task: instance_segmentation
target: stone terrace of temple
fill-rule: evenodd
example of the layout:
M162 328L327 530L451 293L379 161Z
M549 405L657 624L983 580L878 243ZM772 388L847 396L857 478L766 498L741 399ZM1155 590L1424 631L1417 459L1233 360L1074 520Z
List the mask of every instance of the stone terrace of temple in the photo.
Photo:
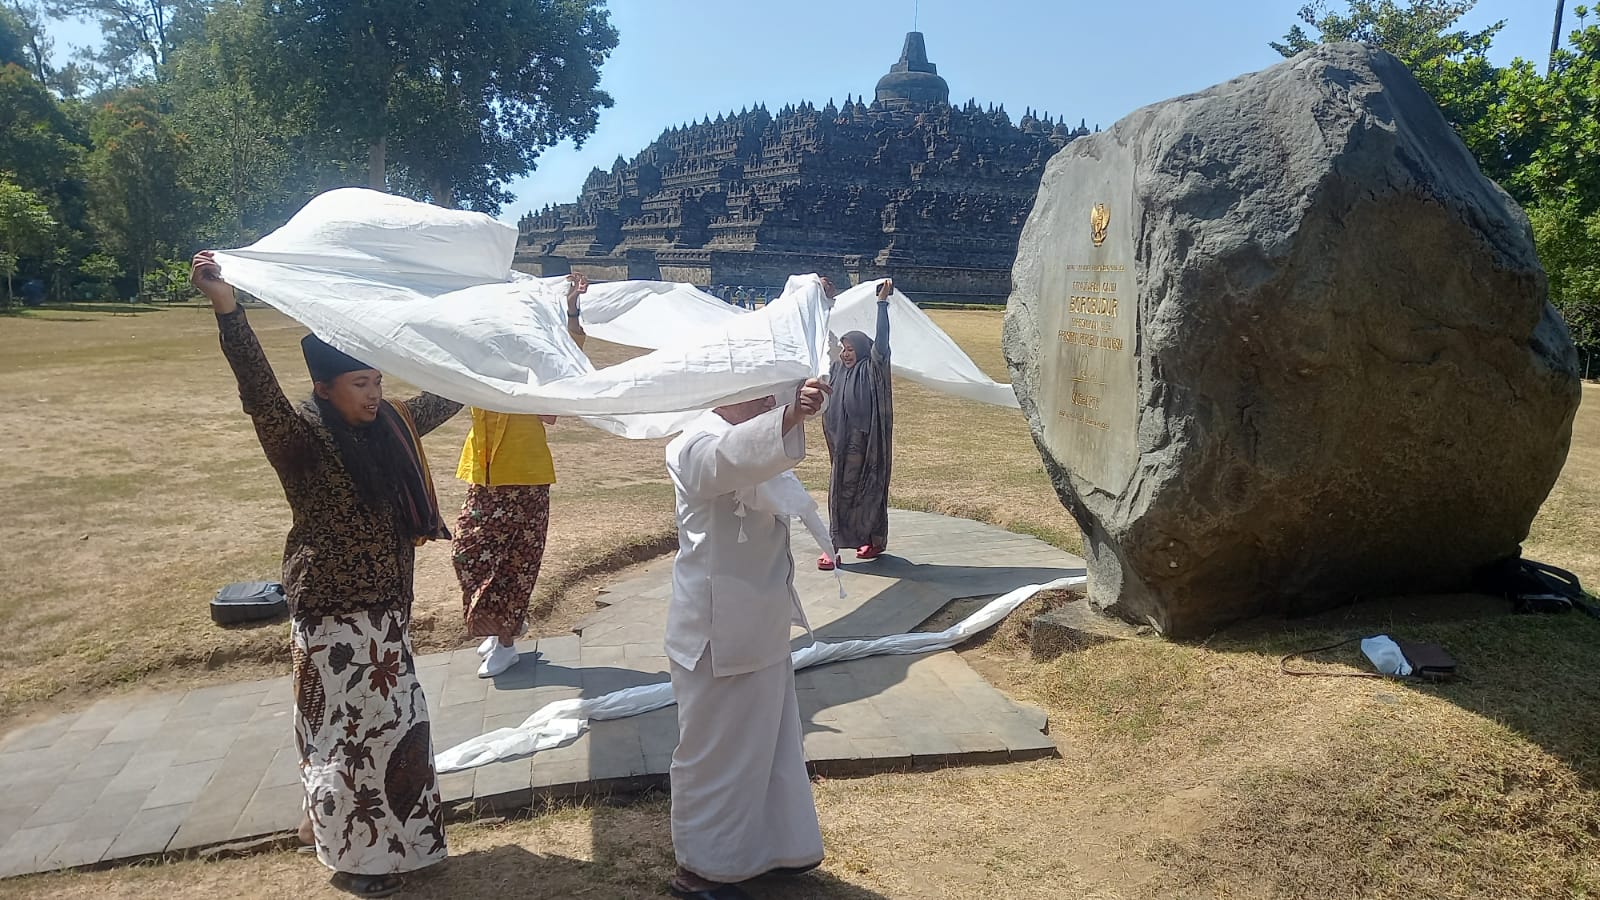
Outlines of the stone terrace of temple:
M519 269L547 276L578 270L598 279L637 278L687 282L727 293L739 285L775 290L795 272L818 271L850 284L887 276L920 300L1002 303L1009 291L1010 264L1047 160L1067 142L1089 131L1029 110L1016 125L1002 107L948 103L948 85L927 57L922 33L908 33L901 57L877 84L873 102L847 97L843 105L801 103L772 114L763 106L669 129L630 161L618 158L610 171L592 170L576 202L547 208L520 221Z

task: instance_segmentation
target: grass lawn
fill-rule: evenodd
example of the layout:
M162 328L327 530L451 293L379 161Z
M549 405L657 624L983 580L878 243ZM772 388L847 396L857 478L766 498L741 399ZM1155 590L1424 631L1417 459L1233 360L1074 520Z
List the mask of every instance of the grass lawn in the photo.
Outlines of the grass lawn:
M1027 660L1020 615L963 653L1004 690L1047 709L1062 760L818 782L816 794L830 856L820 875L761 891L781 898L1336 897L1600 897L1600 623L1578 617L1440 616L1437 604L1360 607L1285 626L1237 628L1203 642L1097 646L1043 665ZM210 624L205 601L225 581L275 576L289 514L238 404L207 310L183 307L119 314L84 308L0 318L0 511L10 526L0 568L0 716L11 724L112 691L272 674L286 669L284 625L225 631ZM664 797L621 806L563 806L507 823L452 828L453 861L440 874L418 879L407 896L653 897L672 866ZM661 442L625 442L569 421L551 431L560 480L553 494L551 540L538 598L545 632L560 632L587 611L604 574L671 546L671 493L662 473ZM1074 529L1052 493L1020 414L943 397L898 384L895 504L983 518L1076 550ZM320 866L293 853L0 881L0 897L135 897L332 896ZM1600 585L1600 410L1589 386L1567 466L1527 541L1527 551ZM1445 643L1471 679L1432 688L1352 678L1286 678L1276 671L1279 654L1377 630ZM424 650L462 645L458 593L444 547L429 546L419 555L416 639ZM997 312L953 310L932 313L987 371L1003 378ZM307 390L296 325L265 309L250 314L291 396ZM465 421L452 422L427 441L444 506L457 508L464 488L452 476ZM826 484L826 461L813 457L799 471L813 489ZM1345 672L1358 660L1353 648L1321 665ZM601 344L592 353L603 365L627 353Z

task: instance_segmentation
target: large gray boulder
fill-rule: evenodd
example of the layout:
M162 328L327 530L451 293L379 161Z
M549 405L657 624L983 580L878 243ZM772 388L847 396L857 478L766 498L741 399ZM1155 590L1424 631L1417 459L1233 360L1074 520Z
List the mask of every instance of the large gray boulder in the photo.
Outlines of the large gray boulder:
M1515 553L1564 463L1580 393L1575 348L1547 293L1527 219L1511 199L1485 176L1429 98L1397 59L1359 44L1321 46L1265 71L1136 111L1104 133L1073 141L1050 161L1018 250L1003 345L1019 398L1058 494L1084 531L1092 603L1172 636L1192 636L1258 613L1306 613L1363 596L1457 589L1478 565Z

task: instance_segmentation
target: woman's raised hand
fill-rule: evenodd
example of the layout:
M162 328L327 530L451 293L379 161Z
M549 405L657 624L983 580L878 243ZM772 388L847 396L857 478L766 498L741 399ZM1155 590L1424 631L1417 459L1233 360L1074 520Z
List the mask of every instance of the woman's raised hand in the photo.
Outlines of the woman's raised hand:
M200 251L193 257L191 271L191 282L211 303L215 312L219 314L231 313L238 307L233 287L223 280L220 266L214 259L213 251Z

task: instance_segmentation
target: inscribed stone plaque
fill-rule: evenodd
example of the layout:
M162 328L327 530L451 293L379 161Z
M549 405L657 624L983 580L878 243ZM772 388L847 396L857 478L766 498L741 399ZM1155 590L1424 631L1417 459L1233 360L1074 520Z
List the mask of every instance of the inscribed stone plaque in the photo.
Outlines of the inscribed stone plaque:
M1040 303L1040 380L1042 425L1046 447L1078 476L1113 494L1122 491L1136 464L1137 370L1137 297L1134 266L1134 219L1131 161L1119 146L1099 158L1073 158L1057 183L1070 188L1054 200L1050 233L1054 250L1043 263Z

